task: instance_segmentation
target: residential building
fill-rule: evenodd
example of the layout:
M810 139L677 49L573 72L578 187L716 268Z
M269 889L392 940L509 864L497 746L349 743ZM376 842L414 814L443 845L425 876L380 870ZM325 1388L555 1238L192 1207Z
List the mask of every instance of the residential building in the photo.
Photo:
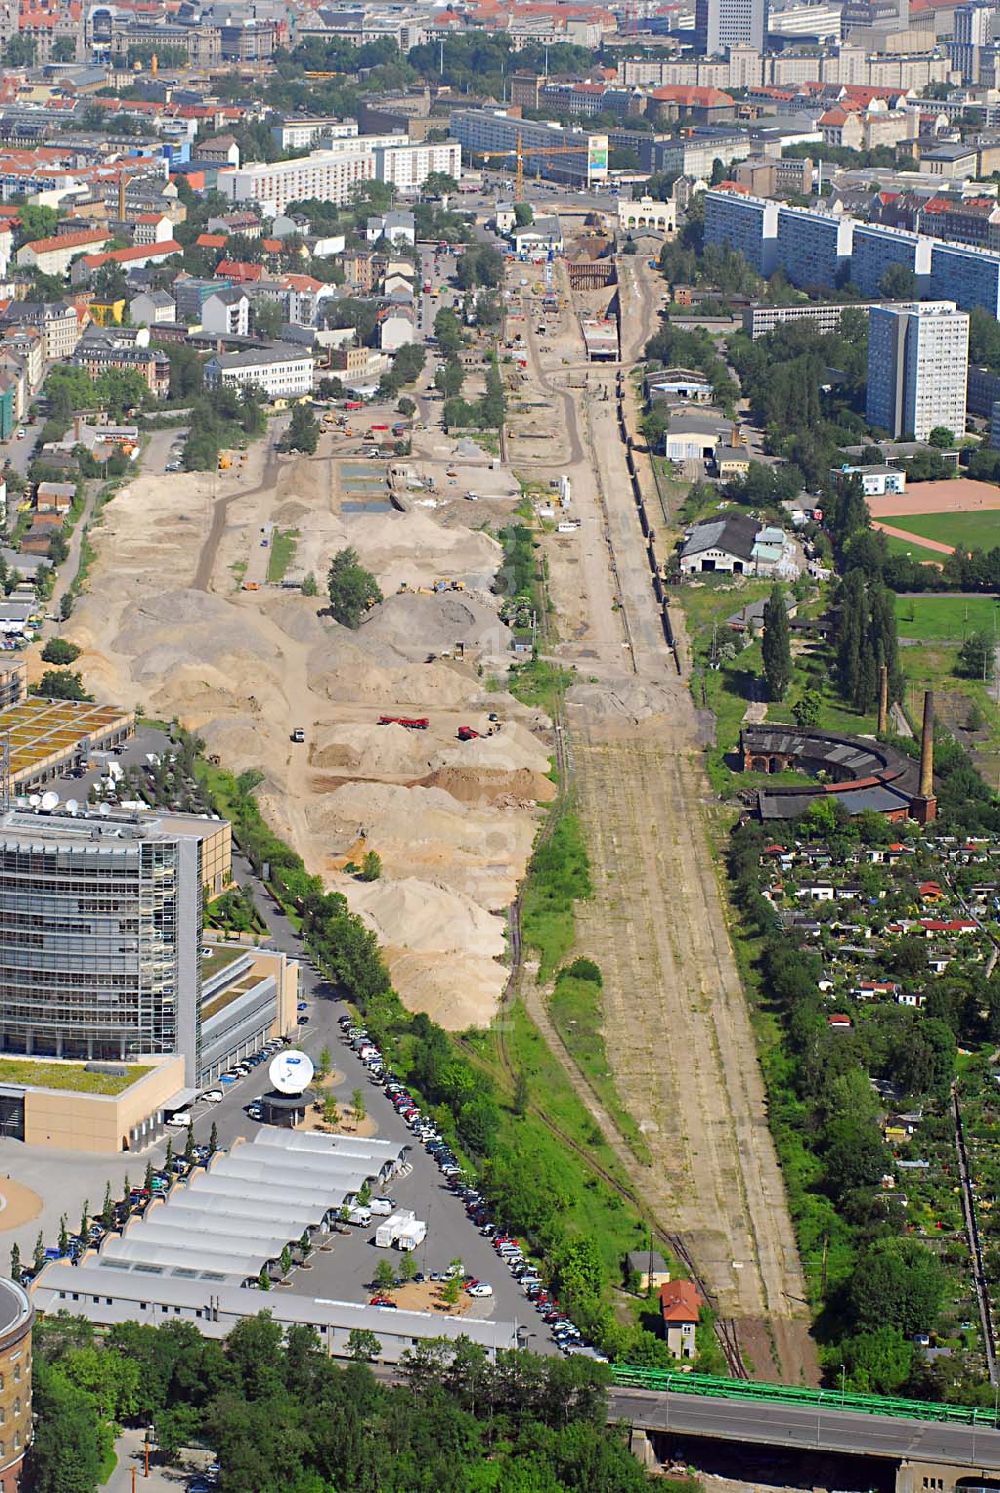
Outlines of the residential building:
M695 0L695 46L699 55L713 57L723 54L727 48L743 44L753 48L762 53L765 47L767 24L767 0Z
M928 237L882 225L870 225L856 222L854 226L850 279L863 296L873 296L884 292L882 281L887 269L896 265L910 271L915 278L909 294L918 294L928 285L930 276L932 241Z
M626 1267L628 1276L638 1276L638 1291L643 1294L656 1290L670 1281L670 1272L660 1253L651 1249L629 1251L626 1256Z
M414 313L408 306L392 306L381 316L379 326L379 346L383 351L392 352L405 345L417 340Z
M132 222L132 241L134 246L146 246L158 244L173 240L175 224L167 214L162 212L145 212L137 215Z
M587 186L607 179L608 136L546 123L525 121L502 110L480 109L454 109L450 116L449 126L451 134L468 154L509 153L512 163L520 138L525 171L540 174L551 179ZM546 155L546 148L560 147L569 148L579 144L579 154L571 149L568 154Z
M210 279L204 279L191 276L180 275L174 280L171 290L175 303L177 320L190 324L200 324L205 300L211 295L232 285L233 281L223 276Z
M0 348L4 354L12 356L22 365L26 381L26 393L29 398L40 386L45 366L43 338L38 328L29 325L16 327L3 332ZM2 364L9 372L10 366L4 357Z
M112 340L104 341L88 337L81 340L70 361L77 366L83 367L92 379L97 379L101 373L109 369L134 371L140 374L152 394L159 398L165 398L169 390L170 374L169 359L163 354L141 345L121 345Z
M962 311L970 311L978 307L987 311L990 316L1000 320L1000 254L934 242L932 251L931 272L929 292L934 298L952 300Z
M696 1331L705 1302L698 1289L691 1281L677 1280L662 1284L659 1293L663 1332L669 1352L676 1358L689 1360L696 1357Z
M800 287L819 287L834 288L849 278L854 226L854 219L822 210L800 209L782 205L778 207L776 263L784 272L790 283Z
M202 330L229 337L235 336L244 337L249 336L250 299L245 290L236 286L220 289L207 296L202 306L201 317Z
M777 265L778 204L764 199L727 191L710 191L704 194L704 239L706 246L727 247L741 254L758 274L769 275Z
M947 47L953 66L961 75L962 82L976 84L980 81L980 66L981 52L992 39L992 23L994 12L985 4L963 4L955 7L953 26L953 39Z
M272 126L271 135L282 151L310 149L320 141L321 137L336 138L358 138L358 122L352 119L340 120L332 116L294 116Z
M714 87L682 84L664 86L653 90L650 95L647 112L659 120L671 122L686 119L706 124L733 120L736 112L735 100L727 93Z
M987 419L991 418L994 405L1000 398L1000 375L984 367L970 365L968 372L967 389L967 413Z
M173 297L167 291L144 291L133 297L129 304L129 316L133 325L140 326L145 325L150 326L162 323L171 323L175 320L176 308Z
M991 412L990 423L989 445L992 450L1000 450L1000 400L994 402Z
M813 161L807 157L803 159L790 158L786 160L767 157L757 157L737 163L732 178L753 195L766 198L787 194L811 195L813 186Z
M60 360L72 354L81 336L80 320L74 306L61 301L44 303L24 301L12 301L0 318L0 329L29 326L37 328L42 337L42 356L47 361Z
M917 199L913 216L913 227L921 233L944 240L994 251L1000 250L1000 208L995 197L956 197L948 195L939 195L926 199Z
M108 238L107 230L101 228L84 230L75 233L58 235L25 243L16 253L17 268L35 269L42 273L59 277L65 275L74 259L81 255L103 248Z
M432 145L411 143L404 135L343 138L328 142L325 149L289 161L246 165L238 169L225 167L218 172L218 188L234 202L257 202L271 215L284 212L290 202L314 197L339 204L347 202L356 183L376 179L388 182L405 191L418 191L430 173L442 172L458 179L461 173L461 148L455 139Z
M33 1437L32 1359L32 1333L35 1317L34 1307L19 1282L3 1278L0 1282L0 1433L0 1490L4 1493L15 1493L23 1485L21 1476L24 1459Z
M952 300L877 307L870 312L868 360L867 417L871 424L885 429L894 440L906 432L917 441L925 441L932 429L941 425L960 435L965 431L969 324L968 314L958 310Z
M314 362L312 355L298 347L281 344L264 349L253 349L242 352L217 355L205 363L204 376L207 387L241 387L249 385L259 387L270 401L300 399L312 393Z
M402 242L414 246L416 232L413 212L394 210L367 218L366 229L366 239L368 243L375 243L383 237L395 248ZM343 252L344 240L341 239L339 252Z
M781 306L754 304L743 310L743 330L754 340L766 335L780 325L797 321L808 321L815 325L818 332L826 334L839 330L843 314L847 311L859 311L867 314L875 302L815 302L803 305Z
M974 145L949 143L937 145L932 150L923 150L920 155L919 168L920 173L960 180L974 178L979 172L979 149Z

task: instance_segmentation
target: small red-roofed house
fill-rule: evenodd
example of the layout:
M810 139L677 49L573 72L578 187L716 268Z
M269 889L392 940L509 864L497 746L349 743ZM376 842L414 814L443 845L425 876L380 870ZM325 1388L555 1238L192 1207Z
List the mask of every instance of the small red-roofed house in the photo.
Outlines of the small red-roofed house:
M659 1294L664 1337L669 1350L674 1357L681 1359L693 1359L696 1355L695 1334L704 1300L696 1286L688 1280L673 1280L661 1286Z

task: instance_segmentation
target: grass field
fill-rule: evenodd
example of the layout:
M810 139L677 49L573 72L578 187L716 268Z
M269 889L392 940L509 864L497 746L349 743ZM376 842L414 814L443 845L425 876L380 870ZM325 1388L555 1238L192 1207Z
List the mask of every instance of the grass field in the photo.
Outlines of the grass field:
M942 543L970 550L974 549L989 550L1000 545L1000 510L988 511L888 516L884 521L896 528Z
M279 583L283 580L294 556L299 534L297 529L275 529L272 535L271 548L268 561L267 580L271 583Z
M893 555L910 556L919 562L932 561L939 565L946 557L939 551L934 551L921 545L917 536L910 540L903 540L891 535L884 535L889 553Z
M624 1106L617 1090L605 1047L600 981L590 978L577 978L571 972L575 966L571 965L559 973L549 1004L552 1021L576 1064L613 1118L632 1151L641 1162L651 1165L652 1155L635 1121Z
M977 630L993 633L995 617L1000 626L1000 605L988 596L965 598L946 595L927 595L918 597L895 597L895 606L898 632L901 637L925 640L933 639L960 642Z

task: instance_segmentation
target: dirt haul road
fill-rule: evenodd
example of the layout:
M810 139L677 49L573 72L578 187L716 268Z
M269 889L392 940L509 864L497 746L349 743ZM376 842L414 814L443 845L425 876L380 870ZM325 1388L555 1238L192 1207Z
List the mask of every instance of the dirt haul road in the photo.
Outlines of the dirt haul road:
M702 727L664 641L617 427L613 370L588 369L586 388L573 388L561 367L579 363L581 349L572 318L564 312L557 337L529 342L533 376L564 391L569 422L566 453L579 532L549 539L550 583L559 618L570 617L569 640L555 651L577 664L581 681L568 693L567 710L574 778L591 851L595 896L578 910L578 950L594 957L604 971L605 1039L619 1093L648 1138L656 1162L647 1168L632 1158L629 1171L664 1230L682 1233L723 1314L735 1316L758 1373L798 1381L817 1377L796 1247L767 1117L747 1005L728 936L705 817L711 793L700 762ZM660 286L635 260L624 260L621 289L625 354L635 356L654 327ZM603 557L605 573L594 581L596 557ZM515 421L514 464L520 468Z

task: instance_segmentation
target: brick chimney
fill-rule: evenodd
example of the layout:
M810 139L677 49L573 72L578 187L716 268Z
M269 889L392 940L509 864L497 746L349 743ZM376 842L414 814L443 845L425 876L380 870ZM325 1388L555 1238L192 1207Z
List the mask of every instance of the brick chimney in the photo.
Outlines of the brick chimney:
M911 814L921 825L936 819L936 798L934 794L933 773L934 699L933 690L926 690L924 696L923 721L921 740L920 775L918 794L911 806Z

